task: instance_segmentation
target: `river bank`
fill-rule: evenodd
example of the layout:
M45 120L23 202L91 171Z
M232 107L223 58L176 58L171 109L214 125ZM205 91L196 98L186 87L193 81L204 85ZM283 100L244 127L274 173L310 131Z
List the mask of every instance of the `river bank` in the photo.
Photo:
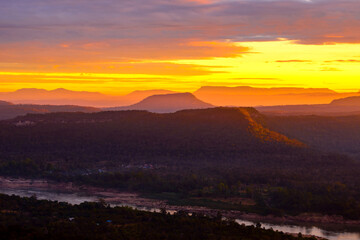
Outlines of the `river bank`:
M137 208L141 210L152 211L160 211L160 209L165 209L171 213L179 211L183 211L211 216L217 216L219 212L224 217L231 219L236 219L240 224L245 223L255 223L259 222L267 224L270 229L277 224L282 225L289 225L313 228L315 224L318 229L331 229L338 228L341 233L344 229L359 228L360 221L345 220L341 217L337 216L325 216L314 214L302 214L298 216L286 216L280 217L268 215L269 216L263 216L256 214L248 213L232 210L225 210L211 209L206 207L192 206L178 206L170 205L164 200L141 197L138 193L120 192L114 189L107 189L89 186L81 186L70 183L62 183L45 180L4 178L0 176L0 189L6 189L6 194L13 194L12 190L17 192L24 190L28 195L32 194L31 189L41 199L42 191L47 196L42 199L49 199L49 192L70 194L64 201L76 204L83 201L96 201L101 199L113 206L127 206ZM49 200L57 200L57 197ZM347 239L345 238L333 238L336 239ZM360 229L355 231L360 233ZM354 240L359 238L350 238ZM71 195L76 193L76 196ZM79 201L74 201L79 198Z

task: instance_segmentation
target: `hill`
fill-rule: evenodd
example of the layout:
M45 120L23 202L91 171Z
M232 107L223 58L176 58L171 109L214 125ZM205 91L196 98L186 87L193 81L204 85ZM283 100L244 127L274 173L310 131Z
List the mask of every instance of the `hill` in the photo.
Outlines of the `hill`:
M165 114L157 114L144 111L132 111L85 113L69 113L33 114L7 121L3 121L0 125L1 129L0 136L0 157L22 155L26 154L30 157L51 158L60 160L69 159L78 159L77 163L83 162L115 161L126 162L169 158L173 162L177 160L186 161L201 160L208 160L220 158L236 159L245 154L280 153L303 147L301 143L295 140L291 140L282 135L264 128L259 122L260 116L256 110L251 108L214 108L199 110L187 110ZM22 148L21 154L17 151ZM28 123L26 127L22 123Z
M76 106L68 105L25 105L9 104L11 103L7 104L0 104L0 120L10 119L28 114L42 113L63 112L89 112L87 113L100 111L101 110L95 108L89 107Z
M0 106L5 106L12 105L12 103L4 101L0 101Z
M318 104L329 104L333 99L358 95L358 93L338 93L332 90L324 88L257 88L245 86L234 87L210 86L206 86L199 89L193 93L195 96L202 100L218 106L267 106L282 105L285 103L289 105Z
M170 201L174 204L208 206L213 208L234 209L249 212L280 215L287 213L294 215L306 212L340 215L352 219L360 219L359 194L359 164L346 156L334 154L326 154L310 149L302 143L265 127L269 123L267 118L252 108L210 108L208 109L185 110L172 113L161 114L144 111L113 111L93 113L62 113L34 114L0 122L0 175L5 176L39 177L109 188L115 188L122 191L139 192ZM241 204L243 201L252 205Z
M198 99L190 93L176 93L174 94L169 94L155 95L148 97L136 104L129 106L125 107L111 108L105 110L146 110L151 112L164 113L175 112L180 110L189 109L196 109L211 108L215 106L204 102Z
M333 100L330 104L320 104L298 105L290 105L268 106L261 106L255 108L264 114L273 115L293 116L300 115L311 115L334 116L344 116L355 115L360 114L360 96L352 96L350 97L342 98Z
M162 90L157 90L135 91L126 95L116 96L108 95L96 92L78 91L73 91L61 88L52 90L39 89L33 88L23 88L25 89L20 89L13 92L0 92L0 99L12 102L17 104L21 104L60 105L77 105L84 106L103 107L124 106L132 104L142 100L147 97L156 94L173 93L172 91Z
M360 115L354 115L350 116L267 116L266 125L272 130L300 140L313 147L327 151L344 153L353 155L360 158L360 150L359 146L360 132Z
M352 96L354 97L349 97L345 98L337 99L331 102L331 105L336 106L349 106L356 107L360 109L360 96Z

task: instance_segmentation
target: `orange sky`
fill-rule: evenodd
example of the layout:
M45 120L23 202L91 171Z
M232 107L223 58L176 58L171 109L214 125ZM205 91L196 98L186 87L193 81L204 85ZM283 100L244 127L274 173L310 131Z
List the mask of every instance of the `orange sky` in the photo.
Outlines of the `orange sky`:
M93 5L88 5L84 0L70 1L57 0L46 2L36 0L29 3L22 1L8 1L0 10L0 91L10 91L21 88L36 88L53 89L61 87L73 90L98 91L113 94L123 94L138 89L166 89L178 91L193 91L202 86L232 86L247 85L257 87L314 87L329 88L340 91L358 91L360 87L360 22L358 13L360 9L360 2L351 0L301 0L297 1L293 0L212 0L175 0L171 2L159 0L150 0L146 3L138 0L128 1L117 1L113 0L95 1Z

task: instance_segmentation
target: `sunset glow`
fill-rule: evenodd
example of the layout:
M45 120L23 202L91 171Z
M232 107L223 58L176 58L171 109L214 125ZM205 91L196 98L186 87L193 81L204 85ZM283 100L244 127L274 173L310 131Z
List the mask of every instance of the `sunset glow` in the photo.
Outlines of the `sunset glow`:
M297 1L288 0L228 1L224 0L202 1L177 0L170 3L157 0L153 0L140 4L136 1L118 1L106 0L93 5L85 5L83 1L51 1L46 3L36 0L31 3L23 1L13 1L2 4L0 21L1 25L0 56L0 91L11 91L22 88L36 88L53 89L61 87L73 90L97 91L118 95L141 89L166 89L178 91L194 91L202 86L235 86L329 88L342 92L359 90L360 64L360 21L358 15L360 2L348 0L341 1L329 0Z

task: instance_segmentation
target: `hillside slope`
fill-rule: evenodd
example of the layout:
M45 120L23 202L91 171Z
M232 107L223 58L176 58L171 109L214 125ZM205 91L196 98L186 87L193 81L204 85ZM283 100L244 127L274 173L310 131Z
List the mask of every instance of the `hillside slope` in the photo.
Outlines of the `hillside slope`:
M346 153L360 157L360 115L354 115L352 116L268 116L266 122L267 126L274 131L276 131L286 135L300 140L313 147L327 151Z
M66 159L81 161L114 161L123 162L169 158L173 161L204 160L233 160L249 154L281 154L303 148L303 144L265 128L257 121L259 114L254 108L213 108L200 110L187 110L166 114L157 114L144 111L129 111L90 113L61 113L29 115L0 123L0 157L23 155L30 157L56 159L62 162ZM21 154L17 150L21 148ZM23 123L27 123L25 127Z

